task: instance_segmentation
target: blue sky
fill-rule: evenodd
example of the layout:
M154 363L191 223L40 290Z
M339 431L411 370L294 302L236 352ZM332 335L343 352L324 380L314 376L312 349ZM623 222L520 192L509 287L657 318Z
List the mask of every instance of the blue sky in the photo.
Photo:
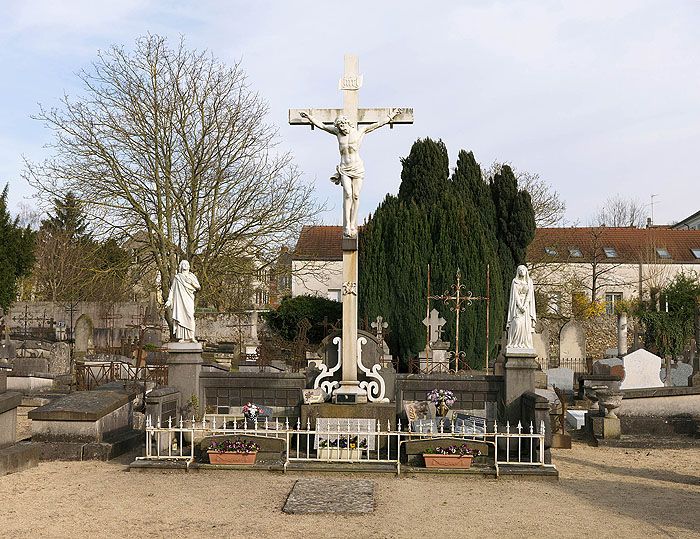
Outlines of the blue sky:
M339 159L333 138L323 133L286 125L287 108L342 106L342 98L337 86L345 51L359 54L364 83L360 95L360 106L413 106L416 124L377 131L366 138L362 153L367 172L362 195L361 214L371 213L386 194L398 192L401 156L406 156L414 139L428 136L445 140L453 162L459 149L472 150L484 167L496 160L510 161L516 168L540 174L558 191L567 204L567 221L585 224L606 197L617 193L647 202L656 193L655 222L677 221L700 209L700 173L695 161L700 143L700 3L691 0L643 1L599 1L349 2L323 1L234 1L62 0L18 1L0 0L0 64L5 75L0 86L0 182L10 182L11 209L37 204L30 187L20 179L24 159L41 160L51 134L30 116L38 111L38 103L52 107L64 93L79 93L76 71L90 66L98 51L116 43L131 46L137 37L151 31L176 40L183 34L189 47L208 50L225 63L240 60L252 86L270 103L270 121L279 125L281 148L293 152L297 164L317 186L317 194L334 208L322 217L327 224L340 224L340 189L327 181Z

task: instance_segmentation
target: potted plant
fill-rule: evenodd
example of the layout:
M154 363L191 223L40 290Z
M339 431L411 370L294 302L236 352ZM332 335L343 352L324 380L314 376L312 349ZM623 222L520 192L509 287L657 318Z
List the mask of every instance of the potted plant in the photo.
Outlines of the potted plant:
M437 447L427 450L423 455L426 467L429 468L460 468L465 469L470 468L474 457L481 454L479 450L473 450L465 444L458 446L453 445L446 447Z
M437 416L444 417L448 414L449 409L456 401L455 395L451 390L434 389L427 394L427 399L435 405Z
M210 464L240 465L242 464L251 465L255 463L256 455L260 448L258 444L252 441L232 440L227 439L219 441L212 441L209 446L207 451Z
M361 460L362 456L362 452L366 450L368 445L366 438L359 438L356 436L340 436L339 438L323 439L319 439L317 458L323 460Z

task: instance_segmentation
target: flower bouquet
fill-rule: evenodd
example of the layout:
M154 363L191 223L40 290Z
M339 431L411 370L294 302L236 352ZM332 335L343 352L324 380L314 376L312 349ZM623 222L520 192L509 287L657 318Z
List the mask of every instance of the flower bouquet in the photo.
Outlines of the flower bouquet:
M456 401L454 393L450 390L434 389L427 394L427 399L435 405L437 415L442 417L446 416L449 409Z
M324 460L348 460L350 461L362 459L362 452L368 449L367 437L359 438L356 436L342 436L329 439L320 439L318 446L318 458Z

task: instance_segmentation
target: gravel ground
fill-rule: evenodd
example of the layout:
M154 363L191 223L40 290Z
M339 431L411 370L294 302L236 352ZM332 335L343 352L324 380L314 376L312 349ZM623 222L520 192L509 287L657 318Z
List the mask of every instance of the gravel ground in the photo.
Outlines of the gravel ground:
M47 462L24 472L0 477L0 536L8 538L137 537L345 537L398 538L515 537L539 536L544 537L698 537L700 533L700 452L698 448L661 450L594 448L577 442L572 450L557 450L554 457L561 474L560 481L495 480L461 476L357 474L324 475L328 480L365 479L374 482L375 511L368 514L287 514L281 511L296 479L316 476L312 474L239 471L216 471L185 474L181 472L128 472L124 464L129 458L108 462Z

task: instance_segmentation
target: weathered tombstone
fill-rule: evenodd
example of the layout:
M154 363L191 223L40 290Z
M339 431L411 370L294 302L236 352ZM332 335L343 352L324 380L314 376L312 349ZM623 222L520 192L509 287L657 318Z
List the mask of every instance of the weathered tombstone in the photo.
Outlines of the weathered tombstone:
M574 386L573 383L574 370L563 367L553 368L548 369L547 376L549 385L557 388L569 393L573 393Z
M548 366L549 356L549 339L550 337L548 328L543 328L541 332L533 334L533 342L534 348L538 358L540 358L543 360L540 365Z
M660 377L662 359L654 354L644 349L640 349L623 357L623 363L625 375L620 387L622 389L632 389L658 387L663 387L664 384Z
M560 333L560 341L559 346L560 350L559 355L560 358L586 358L586 340L585 331L581 323L576 320L571 320L564 325Z
M671 382L672 386L689 386L689 377L691 377L693 373L692 365L682 362L676 362L671 368ZM662 380L666 380L666 368L661 368L660 377Z
M601 360L595 361L592 366L592 374L603 374L607 375L612 374L612 369L616 366L621 366L623 363L622 359L618 358L608 358Z

